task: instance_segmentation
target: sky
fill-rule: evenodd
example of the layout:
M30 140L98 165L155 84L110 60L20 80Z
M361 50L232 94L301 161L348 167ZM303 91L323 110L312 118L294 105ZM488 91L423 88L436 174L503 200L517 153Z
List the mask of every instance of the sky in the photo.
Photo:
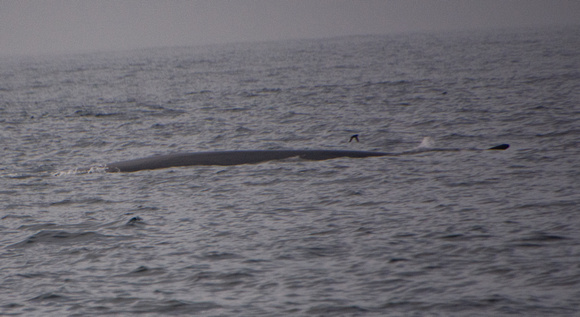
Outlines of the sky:
M0 55L29 55L126 50L138 48L169 46L192 46L221 43L333 37L349 35L384 34L510 28L580 25L580 0L188 0L0 0Z

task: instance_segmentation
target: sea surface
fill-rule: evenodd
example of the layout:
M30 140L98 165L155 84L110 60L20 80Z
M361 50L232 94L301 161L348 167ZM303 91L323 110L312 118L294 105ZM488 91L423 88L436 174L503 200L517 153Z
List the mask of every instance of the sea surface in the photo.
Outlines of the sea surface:
M0 57L0 316L580 316L580 28L561 28L360 36L325 39L164 48L50 56ZM318 149L382 151L401 155L309 161L294 158L247 165L178 167L130 173L106 173L100 168L107 163L159 154L225 150L272 150L277 149ZM503 152L484 150L505 142L512 146ZM358 133L360 142L348 139Z

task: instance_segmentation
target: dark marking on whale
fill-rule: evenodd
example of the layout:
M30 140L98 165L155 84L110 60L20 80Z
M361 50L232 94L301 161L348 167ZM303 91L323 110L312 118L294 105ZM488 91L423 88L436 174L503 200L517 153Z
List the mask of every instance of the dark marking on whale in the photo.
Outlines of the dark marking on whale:
M495 146L488 149L489 150L505 150L509 148L511 146L508 144L502 144Z
M391 155L388 153L382 152L360 151L336 150L241 150L236 151L197 152L193 153L180 153L165 155L158 155L149 157L106 164L105 169L108 172L133 172L143 170L149 170L173 167L204 165L218 165L223 166L260 163L266 161L279 160L293 157L297 157L307 160L325 160L343 157L356 158L361 158Z

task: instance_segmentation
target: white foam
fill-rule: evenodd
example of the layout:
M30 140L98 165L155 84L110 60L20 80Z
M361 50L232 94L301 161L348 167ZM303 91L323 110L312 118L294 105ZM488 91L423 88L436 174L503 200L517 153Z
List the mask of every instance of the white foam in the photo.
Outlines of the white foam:
M75 175L84 174L103 173L107 173L106 166L102 165L95 165L97 166L93 166L86 168L76 168L68 170L57 172L53 175L58 177L62 176Z
M435 144L435 142L433 138L429 137L424 137L422 141L418 147L419 148L432 148Z

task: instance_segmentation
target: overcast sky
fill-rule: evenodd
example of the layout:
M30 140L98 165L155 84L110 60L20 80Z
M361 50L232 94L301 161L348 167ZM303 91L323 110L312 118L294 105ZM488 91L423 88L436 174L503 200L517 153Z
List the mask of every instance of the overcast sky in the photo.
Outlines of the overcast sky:
M231 42L262 41L281 39L320 38L359 34L385 34L406 32L563 25L580 25L580 0L229 0L189 0L0 0L0 55L123 50L135 48L167 46L184 46Z

